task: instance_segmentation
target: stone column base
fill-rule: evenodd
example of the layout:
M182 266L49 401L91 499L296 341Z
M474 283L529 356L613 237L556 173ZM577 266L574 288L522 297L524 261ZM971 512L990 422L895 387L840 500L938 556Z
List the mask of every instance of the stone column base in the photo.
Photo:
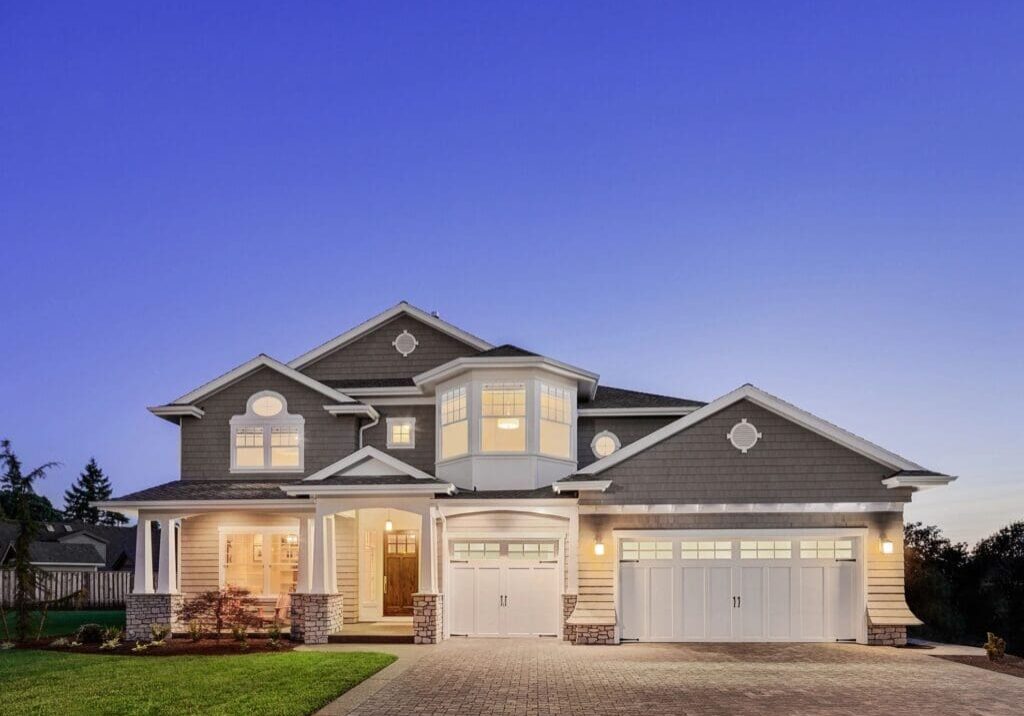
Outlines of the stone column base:
M562 597L563 610L562 637L564 641L574 641L575 637L575 627L567 622L575 609L578 599L578 595L574 594L563 594Z
M443 639L443 595L434 593L414 593L413 598L413 610L414 644L435 644Z
M341 632L343 624L343 594L291 594L290 619L291 623L290 634L292 640L301 640L307 644L326 644L330 634Z
M868 625L867 644L872 645L899 646L905 646L907 642L907 630L905 626Z
M616 630L615 625L595 625L575 625L573 643L577 645L613 645L618 643L616 635Z
M151 640L151 625L170 625L172 632L181 630L179 616L184 597L180 594L127 594L126 599L126 617L125 640Z

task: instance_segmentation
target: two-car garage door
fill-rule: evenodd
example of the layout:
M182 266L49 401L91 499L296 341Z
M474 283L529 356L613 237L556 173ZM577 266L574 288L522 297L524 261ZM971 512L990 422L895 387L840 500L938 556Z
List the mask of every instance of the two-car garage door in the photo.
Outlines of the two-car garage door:
M655 536L619 540L619 598L622 639L646 641L824 641L857 639L860 621L854 617L864 606L859 598L858 539L849 537L754 537L702 539L666 539Z

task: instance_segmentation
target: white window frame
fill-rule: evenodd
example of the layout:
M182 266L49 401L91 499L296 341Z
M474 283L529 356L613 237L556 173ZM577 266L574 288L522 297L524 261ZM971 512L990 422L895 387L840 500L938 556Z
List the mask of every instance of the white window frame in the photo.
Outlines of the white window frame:
M512 456L526 455L530 453L531 437L531 407L529 403L529 391L525 381L487 381L481 383L477 401L478 405L478 411L476 418L479 441L478 453L482 455L493 456L507 455ZM523 420L523 448L519 450L497 450L485 449L483 444L484 424L486 420L499 420L503 417L510 418L517 418ZM511 393L523 393L523 405L521 414L503 415L493 415L485 414L484 407L484 395L488 392Z
M609 455L613 454L621 448L621 442L615 433L608 430L602 430L595 435L591 441L590 446L592 453L598 460L608 456L607 455L601 456L596 449L597 443L599 439L606 437L612 440L615 446L613 450Z
M253 394L247 401L245 414L233 416L230 420L230 473L304 473L304 418L300 415L289 414L287 400L280 394L274 391L265 390ZM263 437L264 464L260 467L238 467L237 462L236 450L237 444L236 436L241 428L253 428L262 427ZM273 428L297 428L298 436L298 466L276 467L272 465L272 438ZM277 415L268 417L257 415L252 408L254 402L260 398L270 396L282 402L282 409Z
M414 417L390 417L386 419L386 428L387 430L386 443L388 449L414 449L416 438L415 428L416 420ZM393 426L400 426L403 425L408 425L410 434L410 443L397 443L393 442Z
M539 431L538 438L538 454L562 460L574 460L574 435L573 426L575 395L573 391L565 387L559 385L538 381L538 398L537 411ZM544 452L542 448L543 442L542 434L545 422L567 427L566 450L564 454ZM549 407L553 398L559 401L564 401L564 420L560 420L555 417L544 417L544 397L547 393Z
M437 398L437 416L436 420L437 428L437 462L452 460L464 457L472 453L472 437L470 427L470 386L465 384L451 387L440 394ZM443 457L445 449L444 440L444 428L459 423L466 423L466 440L465 449L461 452ZM461 392L462 402L461 417L453 420L447 420L445 413L446 403L450 400L457 400Z
M270 580L270 564L269 560L270 548L270 541L274 536L292 534L299 535L299 526L240 526L221 526L218 530L218 584L221 589L226 587L225 569L226 565L226 537L235 534L261 534L263 538L263 590L261 594L251 594L258 599L264 599L277 598L282 595L267 592Z

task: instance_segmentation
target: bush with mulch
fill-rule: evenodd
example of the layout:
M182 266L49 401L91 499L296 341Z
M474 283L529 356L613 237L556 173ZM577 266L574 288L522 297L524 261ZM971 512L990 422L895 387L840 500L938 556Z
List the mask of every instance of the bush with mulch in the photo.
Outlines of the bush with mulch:
M199 641L182 638L166 639L162 645L156 646L151 645L142 650L135 650L137 642L125 641L115 648L109 649L101 649L99 644L82 644L78 646L72 646L61 639L55 644L53 640L44 640L25 645L25 647L73 653L131 656L228 655L233 654L286 652L294 649L295 644L286 639L279 640L276 645L271 645L270 640L263 638L249 638L243 648L242 643L228 638L217 640L205 638Z
M1000 660L994 661L985 655L945 655L937 657L947 660L1017 677L1024 678L1024 658L1007 654Z

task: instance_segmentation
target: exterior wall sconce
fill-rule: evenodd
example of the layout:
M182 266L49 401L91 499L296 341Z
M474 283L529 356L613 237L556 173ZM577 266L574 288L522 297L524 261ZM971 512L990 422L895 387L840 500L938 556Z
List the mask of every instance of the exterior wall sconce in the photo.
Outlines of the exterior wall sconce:
M881 552L884 554L894 554L894 544L892 540L883 537L881 541Z
M597 556L603 556L605 553L605 546L603 542L599 537L594 545L594 554Z

